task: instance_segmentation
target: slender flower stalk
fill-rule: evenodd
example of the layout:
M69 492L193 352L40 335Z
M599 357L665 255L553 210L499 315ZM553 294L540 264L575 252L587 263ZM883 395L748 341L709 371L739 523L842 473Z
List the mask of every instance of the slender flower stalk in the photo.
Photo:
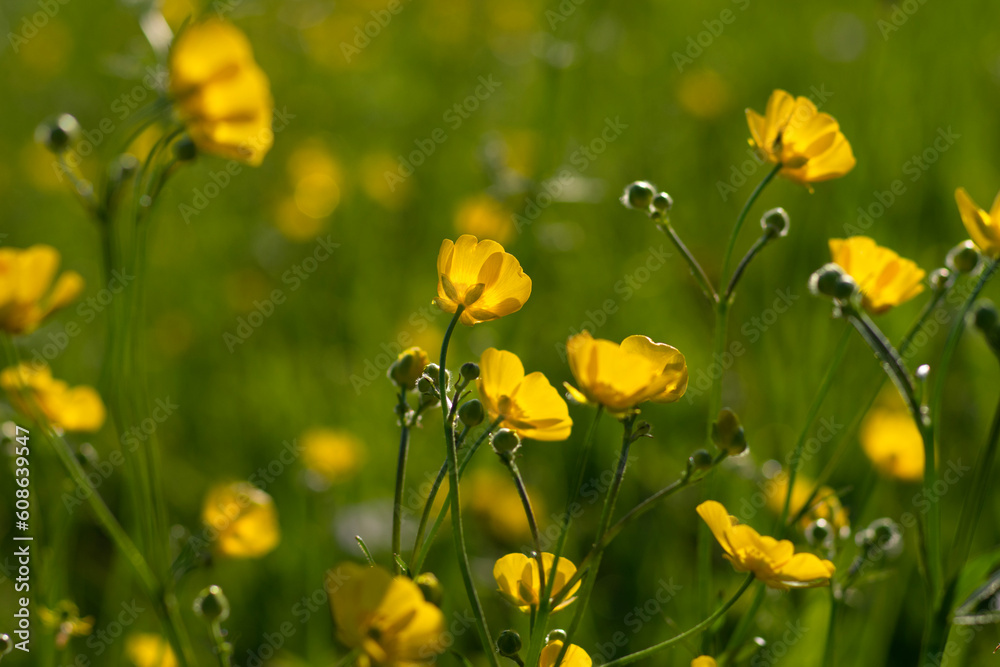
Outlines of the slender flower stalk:
M761 194L768 185L781 170L783 166L779 161L767 174L751 193L739 214L730 236L723 259L720 283L720 292L723 285L728 284L729 269L738 236L749 212ZM720 299L720 303L725 301Z
M392 536L392 553L396 556L401 555L401 544L402 506L405 481L405 475L409 445L410 433L407 414L408 410L406 399L406 387L400 387L399 393L397 414L399 415L401 432L397 465L393 513ZM397 563L395 567L397 574L402 570Z
M668 236L668 237L689 265L692 272L699 284L703 292L712 302L717 304L719 301L719 296L703 268L673 228L668 220L664 218L662 222L658 223L655 227Z
M535 515L523 479L512 454L505 454L500 456L501 461L505 464L511 474L521 500L534 545L534 556L538 565L539 582L539 589L543 591L547 590L545 567L543 560L541 543Z

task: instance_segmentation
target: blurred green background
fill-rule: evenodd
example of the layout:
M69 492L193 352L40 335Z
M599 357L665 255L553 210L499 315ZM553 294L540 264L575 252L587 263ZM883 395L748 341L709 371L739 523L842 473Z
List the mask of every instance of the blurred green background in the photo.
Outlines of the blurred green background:
M182 607L209 582L222 585L234 606L228 626L239 666L258 664L262 646L278 644L270 664L330 665L341 652L325 601L304 617L298 602L321 590L324 571L344 559L361 560L352 536L360 532L386 566L397 429L386 361L405 333L435 354L448 319L431 308L440 241L470 229L502 241L533 279L533 296L518 314L456 333L450 357L456 367L491 345L513 351L557 385L571 379L559 346L581 327L614 341L637 332L671 344L686 354L691 374L690 395L676 404L644 408L655 437L637 444L618 506L621 512L680 475L689 454L704 443L713 315L676 253L652 272L646 261L672 248L647 219L616 201L624 184L646 178L674 196L673 224L714 280L735 214L766 170L749 163L744 107L762 111L773 88L809 96L839 120L858 160L847 177L808 190L779 178L763 195L747 226L773 205L788 209L792 232L754 262L741 285L729 331L747 352L726 366L724 401L742 416L751 446L749 456L719 471L718 496L734 513L760 489L762 464L790 452L844 324L831 318L829 302L808 295L807 277L829 258L826 239L864 232L931 271L965 234L952 195L960 184L984 207L1000 186L1000 24L994 2L759 3L752 0L671 3L552 0L405 0L392 15L385 0L224 0L192 6L177 0L163 8L174 28L192 11L223 16L247 32L284 118L267 159L215 190L226 161L204 156L172 178L153 216L148 296L151 397L175 401L178 410L159 426L172 521L197 532L202 498L214 482L248 478L306 430L320 425L355 435L365 446L364 464L342 483L317 486L297 460L265 487L277 504L283 535L279 549L257 561L217 560L183 580ZM156 59L138 24L143 2L6 0L0 10L2 91L0 227L6 245L53 244L88 281L84 300L102 289L98 234L32 137L36 124L57 111L72 113L89 133L109 117L117 131L122 107ZM579 643L599 662L614 632L628 638L618 655L648 646L696 623L695 538L702 487L672 497L618 539L606 555ZM904 556L856 591L838 630L838 665L915 664L925 608L915 558L918 536L910 530ZM103 630L137 594L109 544L84 507L74 513L64 543L42 538L37 603L71 599ZM983 441L998 388L996 362L974 330L963 341L949 380L940 460L971 463ZM828 593L822 589L769 596L753 628L773 649L753 664L818 664L825 636ZM910 510L919 486L878 479L855 441L832 478L856 527ZM487 517L510 507L497 491L469 517L470 546L492 629L525 628L527 622L492 593L492 562L527 543L522 533L493 527ZM18 344L29 359L75 320L83 331L50 361L56 375L75 384L98 384L107 323L70 308ZM592 413L571 406L576 427L566 443L527 443L521 468L545 510L544 527L565 501L567 478ZM845 426L881 375L871 352L855 339L820 417ZM443 581L457 648L475 654L475 632L460 620L467 605L445 529L427 564ZM67 521L65 475L48 451L35 449L36 507L45 528ZM413 437L409 481L417 487L442 463L440 417L430 414ZM52 664L122 664L120 640L100 654L79 637ZM598 479L617 457L618 425L603 421L589 476ZM277 288L287 298L240 344L226 338ZM1000 500L993 494L982 516L973 555L988 553L997 545ZM588 548L600 511L594 504L574 526L566 555L578 561ZM987 665L998 632L987 626L951 664ZM400 183L385 177L441 128L446 138ZM926 294L878 319L896 341L918 314ZM666 581L681 590L640 624L634 614ZM715 547L715 587L726 597L740 581ZM340 245L310 273L293 273L316 250L318 237ZM946 542L957 524L962 492L942 497ZM562 175L562 193L541 208L533 185ZM116 472L100 489L127 518L122 481ZM111 424L89 441L103 459L119 444ZM688 665L696 642L655 658L649 664ZM944 337L939 333L912 360L934 364ZM13 38L40 11L48 18L24 44ZM0 620L14 612L10 581L0 586ZM816 476L831 453L825 446L802 467ZM766 509L744 519L766 533L775 519ZM154 615L146 611L126 631L157 631ZM12 461L0 475L3 498L13 498ZM97 153L107 160L124 136L100 139ZM492 474L503 470L486 450L474 464ZM775 319L766 312L783 293L793 306ZM856 551L849 540L835 561L845 569ZM730 615L723 638L751 599L748 594ZM203 629L187 614L199 647L207 652ZM779 652L789 622L803 631ZM36 620L36 646L53 642ZM0 513L0 533L10 534L11 512ZM737 250L742 254L756 235L746 228ZM7 658L11 664L33 664L37 654ZM904 193L885 195L899 179ZM513 228L512 213L531 223ZM0 560L14 551L8 536Z

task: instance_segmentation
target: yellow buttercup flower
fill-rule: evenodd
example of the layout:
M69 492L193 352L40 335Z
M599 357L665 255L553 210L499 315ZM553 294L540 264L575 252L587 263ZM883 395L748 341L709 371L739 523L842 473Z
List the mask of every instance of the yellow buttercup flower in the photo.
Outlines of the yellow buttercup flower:
M216 531L215 546L217 552L221 555L233 558L255 558L264 556L277 547L281 537L276 508L270 495L247 482L236 482L212 487L205 499L202 512L202 521Z
M709 656L703 655L692 660L690 667L717 667L717 663L715 659Z
M537 559L518 553L512 553L496 561L493 572L499 591L503 597L518 607L521 612L528 613L540 604L542 592ZM552 597L557 597L576 573L576 568L570 560L561 557L553 572L555 557L552 553L541 553L547 585L551 576L556 577L552 586ZM565 598L553 611L562 610L576 599L572 596L580 586L579 580L570 590Z
M828 585L835 571L834 563L819 558L811 553L794 553L792 542L761 535L751 527L738 524L735 517L731 517L723 505L714 501L705 501L697 507L697 511L709 527L725 552L725 556L737 571L752 573L769 587L779 589L814 587Z
M592 667L592 660L585 650L579 646L574 644L570 644L562 661L559 663L560 667ZM539 661L539 667L555 667L556 662L564 644L561 640L555 640L547 644L542 650Z
M956 191L955 195L962 220L972 240L986 256L995 259L1000 257L1000 193L995 199L989 212L978 207L964 189L960 187Z
M353 475L365 460L365 448L362 442L351 433L324 428L312 428L301 435L302 460L306 468L317 473L331 483L339 483Z
M817 492L808 511L803 516L799 525L803 528L820 519L824 519L838 532L849 525L848 513L843 507L835 491L831 487L823 486ZM788 475L782 473L768 484L766 498L768 507L778 515L783 508L788 487ZM789 517L793 516L800 512L812 493L814 482L800 474L796 477L789 509Z
M751 143L773 164L782 164L781 175L802 185L838 178L849 172L856 164L849 142L842 133L836 120L828 114L819 112L813 102L805 97L795 97L780 89L773 92L768 102L764 117L751 109L745 110L752 138Z
M880 314L913 298L924 290L923 280L926 273L912 261L901 257L892 250L879 246L869 237L855 236L844 239L830 239L829 245L833 261L846 271L856 282L862 295L864 308L874 314Z
M401 576L394 577L381 567L364 567L350 563L339 565L327 578L328 590L338 639L349 648L362 648L367 659L379 665L404 667L431 662L435 656L444 650L445 619L440 609L426 600L419 587L411 579Z
M170 93L174 99L176 111L196 145L202 151L258 166L273 144L274 135L271 127L273 107L268 78L255 61L249 41L241 31L224 21L214 19L187 27L178 37L170 55Z
M489 240L478 241L476 237L462 234L455 242L446 239L442 243L437 261L438 281L438 295L433 302L445 312L455 313L460 305L465 307L459 320L464 324L471 326L478 323L495 319L519 311L531 294L531 280L523 271L517 259L506 252L499 243Z
M397 357L396 361L390 366L388 373L389 378L402 387L413 390L417 381L430 361L427 352L421 348L414 346L402 351Z
M859 435L863 450L878 470L884 475L906 481L919 481L923 479L925 458L923 441L918 428L898 392L893 388L888 388L881 401L872 408L862 424Z
M569 437L573 425L565 401L541 372L534 372L526 376L521 360L511 352L490 348L482 353L479 365L481 374L477 382L478 394L492 421L503 415L502 427L516 431L521 437L544 441L561 441Z
M678 401L687 390L688 372L684 356L675 348L640 335L628 336L620 345L608 340L595 339L586 331L569 338L567 345L567 356L572 373L580 389L565 385L571 397L578 402L603 405L613 414L625 413L646 401L668 403Z
M90 386L69 387L66 382L54 379L49 368L44 365L22 363L16 367L9 367L0 372L0 385L10 398L12 405L19 411L28 416L35 415L35 405L51 424L66 431L83 431L94 432L100 430L106 418L106 410L98 392Z
M67 271L55 278L60 259L58 251L47 245L35 245L26 249L0 248L0 330L12 334L30 333L52 312L67 305L80 294L84 285L82 277L74 271Z
M131 634L126 640L125 652L129 660L137 667L177 667L179 663L169 643L161 636L150 633Z

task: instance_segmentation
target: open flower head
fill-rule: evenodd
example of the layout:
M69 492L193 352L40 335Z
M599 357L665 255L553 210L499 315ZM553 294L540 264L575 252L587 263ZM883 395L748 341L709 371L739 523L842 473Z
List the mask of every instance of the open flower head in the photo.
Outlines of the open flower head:
M972 240L986 256L995 259L1000 257L1000 194L998 194L988 212L982 209L973 201L964 188L957 188L955 195L962 220Z
M771 163L783 165L780 172L784 177L804 185L841 177L850 171L856 163L849 143L841 131L836 120L828 114L819 112L813 102L805 97L795 97L780 88L772 93L763 116L751 109L746 110L747 120L752 137L751 142Z
M570 644L561 662L559 663L560 667L592 667L592 660L585 650L579 646L574 644ZM542 650L539 662L539 667L555 667L556 662L564 644L561 640L554 640L546 645Z
M469 326L501 317L519 311L531 294L531 280L523 271L517 259L505 251L499 243L489 240L478 241L476 237L462 234L455 242L447 239L442 242L437 262L438 280L438 296L433 300L444 312L455 313L460 305L465 307L459 321Z
M197 147L204 152L244 162L255 166L260 164L273 143L272 119L273 105L268 78L255 61L249 41L241 31L224 21L214 19L188 26L178 37L170 56L170 93L174 99L176 111Z
M276 508L270 495L247 482L236 482L214 486L205 498L202 513L203 522L217 533L215 548L220 555L233 558L259 558L269 553L279 544L281 535Z
M537 559L518 553L512 553L496 561L493 572L499 591L503 597L518 607L521 612L529 613L532 606L536 607L540 604L542 592ZM561 557L554 568L555 555L546 552L541 555L545 573L547 586L551 576L555 577L552 587L552 597L558 597L569 581L576 573L576 568L570 560ZM573 596L580 586L579 580L569 591L564 600L553 611L562 610L576 599Z
M491 421L503 416L501 427L516 431L521 437L544 441L561 441L569 437L572 423L565 400L540 371L525 375L523 364L515 353L490 348L482 353L479 365L481 375L477 382L478 393Z
M179 663L168 641L159 635L148 633L136 633L128 636L125 643L125 654L135 667L177 667Z
M445 618L440 609L426 600L418 585L408 578L401 576L394 577L381 567L366 567L346 562L337 567L327 579L332 610L339 640L349 648L361 648L368 660L379 665L407 667L411 665L428 664L444 649Z
M69 387L67 383L53 378L50 369L44 365L22 363L16 367L9 367L0 372L0 385L10 398L12 405L23 414L31 416L36 414L36 407L52 425L67 431L79 431L94 432L100 430L106 418L105 407L97 391L89 386Z
M836 567L830 561L821 559L810 553L794 553L792 542L761 535L751 527L738 524L736 518L731 516L723 505L715 501L705 501L696 509L725 551L724 557L740 572L751 572L769 587L779 589L814 587L828 585Z
M829 245L833 261L847 272L857 284L862 295L864 308L874 314L880 314L913 298L923 291L926 272L909 259L902 258L892 250L877 245L873 239L861 235L844 239L830 239Z
M567 344L567 354L571 370L579 389L567 384L566 387L571 397L578 402L603 405L614 414L624 413L646 401L668 403L678 401L687 389L688 371L684 357L676 348L662 343L657 343L645 336L638 335L628 336L620 345L611 341L593 338L588 331L570 337Z
M869 412L862 424L859 435L864 452L882 475L912 482L920 481L924 474L925 455L922 437L909 411L895 388L888 388L880 400Z
M26 249L0 248L0 330L13 335L29 333L39 326L43 319L54 311L66 306L76 298L83 289L84 283L82 277L74 271L67 271L56 277L60 256L57 250L47 245L35 245Z

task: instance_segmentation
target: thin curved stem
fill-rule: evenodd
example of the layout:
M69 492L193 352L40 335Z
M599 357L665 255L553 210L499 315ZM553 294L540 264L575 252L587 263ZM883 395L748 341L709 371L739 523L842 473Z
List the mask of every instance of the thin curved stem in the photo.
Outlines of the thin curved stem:
M752 207L759 197L762 192L780 171L783 165L778 162L762 180L751 193L739 214L729 239L723 260L721 277L720 282L720 292L722 285L727 284L728 272L737 239L748 214Z
M527 490L520 472L513 458L513 453L500 455L500 459L506 466L510 472L520 497L534 545L535 559L539 569L539 590L543 592L547 590L546 582L547 578L545 571L540 539L536 519ZM553 572L558 569L558 561L553 563Z
M406 387L401 385L398 397L398 412L400 419L401 430L397 466L393 512L392 535L392 553L396 556L401 556L401 546L402 506L405 482L405 475L410 437L410 431L407 419ZM397 562L394 567L398 575L401 569Z
M749 264L756 256L767 244L773 238L767 233L763 233L746 254L737 266L733 274L725 291L723 298L727 300L731 299L734 293L736 287Z
M690 266L692 272L702 289L704 294L714 303L718 303L719 296L708 277L703 268L670 224L668 220L664 219L664 221L655 225L658 229L668 236L676 248L681 254Z

